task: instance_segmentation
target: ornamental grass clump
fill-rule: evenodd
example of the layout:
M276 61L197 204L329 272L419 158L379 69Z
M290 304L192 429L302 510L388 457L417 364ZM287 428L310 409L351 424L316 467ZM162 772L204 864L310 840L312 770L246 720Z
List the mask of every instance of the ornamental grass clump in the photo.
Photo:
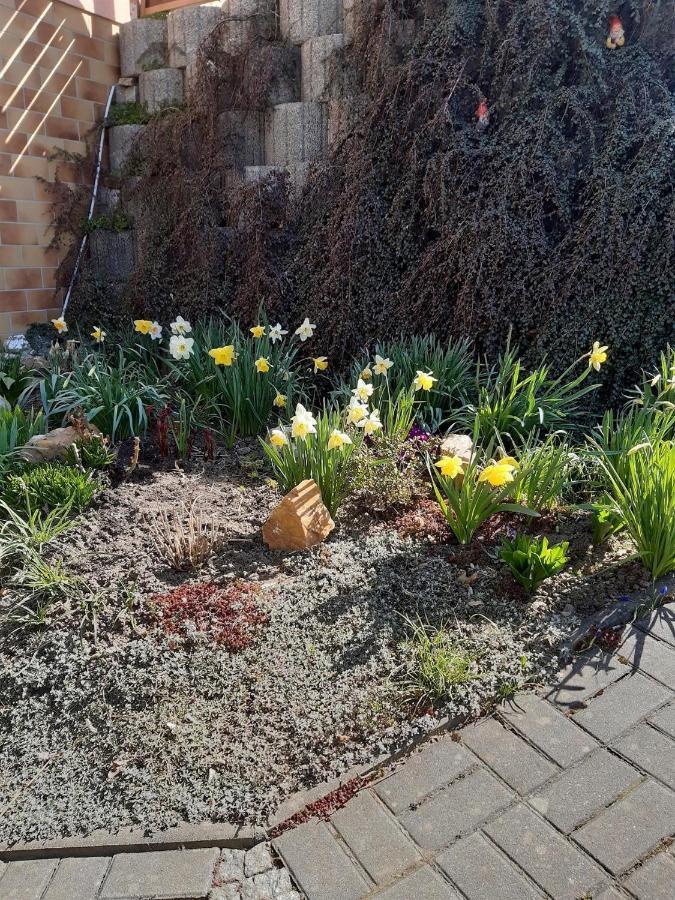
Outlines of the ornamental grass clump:
M542 444L531 443L525 448L520 457L521 474L514 492L514 499L537 511L550 510L560 503L570 482L570 448L568 443L558 435L551 435Z
M403 679L404 692L419 705L428 702L434 703L449 697L455 687L480 678L475 662L475 657L466 650L453 638L449 627L434 628L418 619L417 621L406 619L411 632L406 644L409 655Z
M74 467L58 463L44 463L23 470L20 474L9 474L2 487L1 498L5 504L15 510L30 513L35 510L53 510L65 508L78 513L87 508L102 487L101 483L93 477L91 473L82 471Z
M20 464L17 454L17 450L26 444L33 435L45 433L45 416L40 412L36 413L31 411L25 412L18 405L12 409L0 409L0 474L8 471Z
M570 544L566 541L556 545L550 546L546 537L534 537L526 535L518 535L513 541L505 538L498 552L499 558L508 566L513 576L520 585L531 593L546 579L560 571L568 561L567 551Z

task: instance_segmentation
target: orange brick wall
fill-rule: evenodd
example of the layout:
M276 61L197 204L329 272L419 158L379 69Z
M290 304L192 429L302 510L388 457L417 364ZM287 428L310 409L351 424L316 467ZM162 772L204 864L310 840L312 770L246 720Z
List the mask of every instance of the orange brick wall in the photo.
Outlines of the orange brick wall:
M52 181L58 169L61 181L73 181L72 167L48 158L56 147L72 153L85 153L94 123L101 118L110 85L119 77L117 35L119 25L56 0L0 0L0 337L23 330L30 323L47 321L59 313L59 300L54 285L59 256L48 248L51 238L48 195L35 175Z

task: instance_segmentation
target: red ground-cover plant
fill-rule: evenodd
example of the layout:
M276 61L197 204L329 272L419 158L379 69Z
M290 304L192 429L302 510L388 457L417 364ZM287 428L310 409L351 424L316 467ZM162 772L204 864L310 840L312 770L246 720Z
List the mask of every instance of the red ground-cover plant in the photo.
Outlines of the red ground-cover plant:
M168 635L188 638L198 633L206 634L213 643L224 646L231 652L240 652L250 645L259 627L268 621L268 615L259 608L255 598L260 589L255 585L243 582L236 582L227 586L207 582L182 585L168 594L152 596L152 602L157 610L161 624Z
M365 782L360 778L355 778L346 782L338 788L306 806L301 810L272 828L269 833L270 839L275 839L285 832L300 825L314 817L327 821L339 809L345 806L350 799L364 786Z

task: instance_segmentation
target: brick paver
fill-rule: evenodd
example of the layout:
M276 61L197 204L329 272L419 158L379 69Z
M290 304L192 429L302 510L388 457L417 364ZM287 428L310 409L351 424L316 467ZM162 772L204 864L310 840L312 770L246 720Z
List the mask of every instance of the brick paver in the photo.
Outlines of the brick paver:
M648 721L660 730L675 738L675 701L648 718Z
M675 682L675 654L672 649L667 643L655 639L638 628L631 628L617 652L633 666L637 668L666 685L672 686Z
M640 674L634 674L626 677L610 686L601 696L594 698L587 708L576 714L574 718L576 722L602 741L609 741L628 729L673 696L671 691Z
M219 855L218 849L193 850L118 854L114 858L100 893L101 900L136 900L140 897L151 897L155 900L180 898L184 900L201 900L207 896L212 885L214 869Z
M527 880L522 872L479 831L459 840L437 857L436 862L440 867L469 900L481 900L492 897L502 900L536 900L544 895L532 883Z
M41 900L44 893L58 865L58 860L36 860L34 861L16 861L9 864L4 871L0 879L0 899L5 900Z
M675 859L668 853L662 852L654 855L630 874L623 882L624 886L639 900L671 900L675 891Z
M675 743L672 739L646 723L642 723L632 731L615 742L614 747L619 753L638 767L675 790Z
M426 866L400 880L377 895L378 900L418 900L459 900L459 895L439 874L429 867Z
M110 858L105 857L65 858L60 863L50 883L44 896L44 900L92 900L96 900L101 885L111 862Z
M549 703L533 694L520 694L510 706L503 709L500 714L523 735L561 766L568 766L596 748L598 744L594 739L579 728L568 718L558 711Z
M506 729L492 717L481 722L476 726L469 726L462 731L462 742L475 753L512 788L522 794L527 793L557 773L559 769L519 737Z

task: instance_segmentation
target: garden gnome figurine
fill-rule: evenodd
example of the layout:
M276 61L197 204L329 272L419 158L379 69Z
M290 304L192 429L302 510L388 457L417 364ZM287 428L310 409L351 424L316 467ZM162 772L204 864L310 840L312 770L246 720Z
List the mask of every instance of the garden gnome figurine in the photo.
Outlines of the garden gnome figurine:
M609 33L606 42L607 48L612 49L623 46L625 41L624 30L621 19L618 16L614 15L609 18Z
M476 109L475 113L477 120L477 126L479 130L484 130L488 127L490 119L489 116L489 108L486 100L482 99Z

